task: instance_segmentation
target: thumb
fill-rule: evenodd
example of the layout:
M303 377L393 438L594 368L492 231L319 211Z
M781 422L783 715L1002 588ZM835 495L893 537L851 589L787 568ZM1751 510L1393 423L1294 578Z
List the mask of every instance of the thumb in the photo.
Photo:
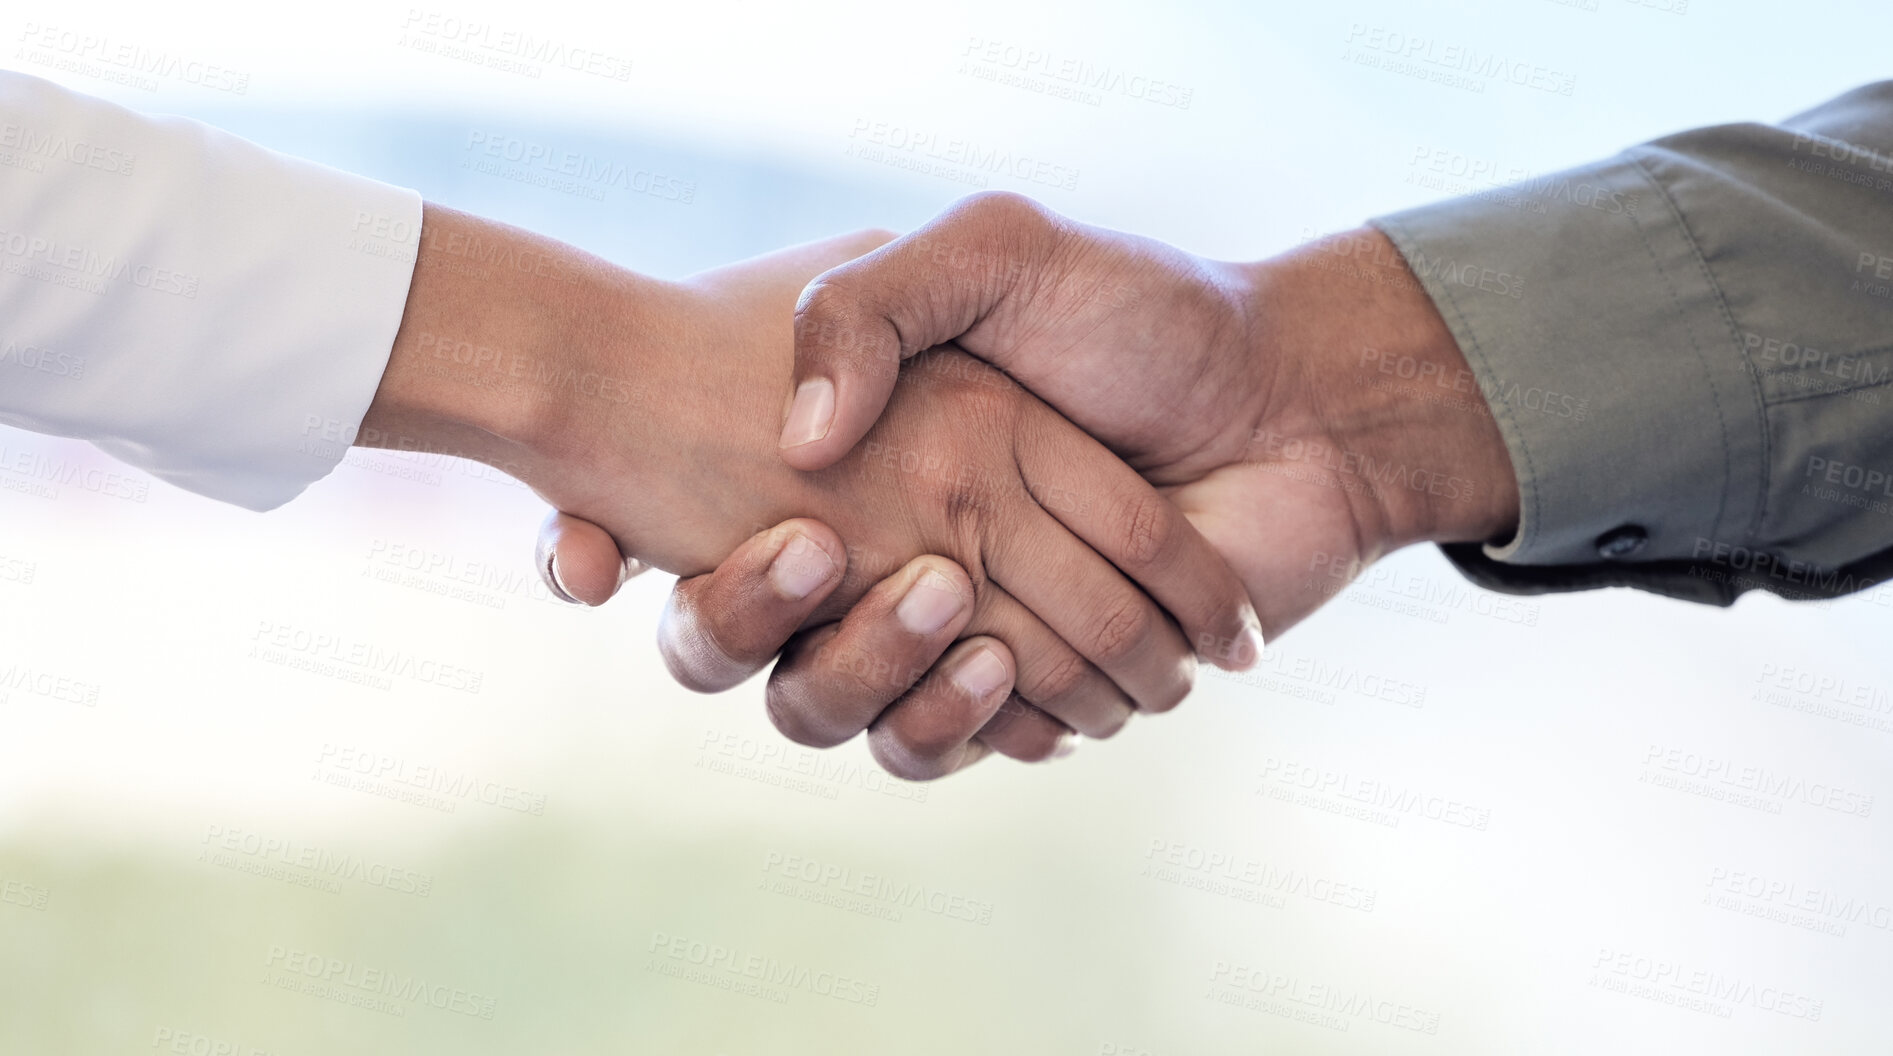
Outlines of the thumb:
M867 433L886 406L903 361L923 350L957 339L988 317L1014 289L1028 282L1052 243L1052 214L1029 199L1008 193L984 193L961 200L928 224L860 258L825 272L805 288L795 310L795 368L786 402L780 446L783 460L796 469L817 470L837 462ZM970 353L990 359L990 354L971 347Z
M555 510L541 525L537 543L537 565L542 578L555 597L589 606L601 605L615 594L625 581L647 569L641 561L624 557L609 533L594 523Z

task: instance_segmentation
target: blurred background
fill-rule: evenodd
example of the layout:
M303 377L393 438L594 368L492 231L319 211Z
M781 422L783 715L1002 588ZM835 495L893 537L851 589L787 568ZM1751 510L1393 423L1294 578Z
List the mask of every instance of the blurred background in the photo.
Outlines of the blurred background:
M884 776L859 742L820 754L787 744L765 721L759 680L717 698L673 687L651 642L667 578L649 575L597 612L549 599L529 560L542 503L497 471L445 458L359 451L291 506L259 517L154 482L83 445L0 429L0 1054L607 1053L1296 1053L1886 1052L1892 965L1893 587L1822 605L1751 596L1727 612L1621 591L1518 600L1476 590L1425 547L1384 561L1239 678L1208 672L1187 706L1046 766L991 760L947 782L912 786ZM693 3L150 4L27 0L0 19L5 65L146 111L193 115L287 152L418 189L426 198L537 230L667 278L849 228L910 228L972 189L1020 190L1082 220L1142 232L1215 257L1256 258L1386 211L1558 169L1682 127L1789 115L1887 73L1885 4L1748 0L1360 0L1344 5L1213 2ZM1405 49L1496 57L1523 81L1395 62ZM633 170L629 188L546 171L548 152ZM401 657L404 674L367 676L339 658L358 645ZM953 143L1035 165L965 162Z

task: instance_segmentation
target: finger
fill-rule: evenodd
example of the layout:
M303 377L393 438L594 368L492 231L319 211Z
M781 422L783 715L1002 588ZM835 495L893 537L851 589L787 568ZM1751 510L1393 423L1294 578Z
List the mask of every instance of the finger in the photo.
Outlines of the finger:
M1058 725L1093 738L1108 738L1121 729L1136 709L1122 689L1051 630L1041 619L994 582L988 582L978 612L968 629L970 633L991 635L1005 642L1014 655L1017 674L1013 695L1056 720ZM1014 737L1024 737L1028 731L1019 730ZM1016 758L1024 757L1008 750L1004 752ZM1045 752L1056 745L1045 744Z
M815 747L829 747L847 741L865 729L893 703L914 686L967 625L973 614L973 587L961 567L940 557L922 556L872 587L838 624L796 637L770 678L765 698L771 721L789 740ZM968 738L978 729L977 723L966 730Z
M747 540L712 572L676 583L658 627L658 647L674 678L687 687L700 692L718 692L737 685L766 664L843 578L847 554L838 536L822 522L794 518Z
M594 523L554 510L541 525L536 546L536 563L542 579L554 596L566 601L593 606L601 605L613 596L625 581L645 571L648 566L633 558L625 558L608 532Z
M956 644L929 675L911 692L880 715L870 727L868 741L872 754L887 772L909 780L932 780L963 768L984 754L985 746L973 739L1007 700L1013 683L1012 660L1003 642L978 635Z
M780 443L782 458L795 469L814 470L833 464L865 435L884 409L903 358L965 334L996 308L1013 289L1037 271L1036 264L1051 245L1049 213L1023 196L991 193L965 198L929 224L869 254L819 275L803 292L795 315L796 355Z
M1081 737L1060 721L1023 699L1015 691L980 730L975 742L984 743L998 753L1023 762L1036 762L1065 757L1074 750Z
M1047 410L1042 428L1032 428L1016 446L1020 469L1032 497L1057 520L1138 585L1177 621L1196 653L1227 670L1247 670L1259 659L1263 645L1259 619L1250 597L1230 565L1176 506L1093 438Z
M916 634L902 626L897 612L902 602L890 602L917 565L929 569L945 568L970 598L970 587L959 567L938 557L921 558L862 599L842 622L803 632L792 639L771 674L765 698L773 722L791 741L825 748L849 739L891 708L904 706L915 693L939 693L952 686L942 679L920 680L935 664L954 637L981 622L1018 634L1019 620L991 618L984 603L973 624L956 618L934 634ZM1029 762L1051 757L1073 737L1070 727L1014 694L978 731L975 740L1003 755ZM1122 697L1114 685L1093 670L1091 674L1106 692ZM1041 660L1033 664L1036 686L1047 681ZM1001 656L1008 678L1014 668L1011 649ZM1029 647L1036 656L1046 651L1036 640ZM1015 601L1005 599L1016 611L1031 619ZM1065 677L1054 668L1049 674L1053 680ZM969 712L969 730L979 716ZM1002 596L993 585L990 596Z
M1026 502L1014 516L1019 520L987 534L982 544L985 567L993 581L1035 614L1050 630L1115 683L1139 709L1164 712L1179 704L1194 683L1195 659L1179 630L1155 603L1109 563L1038 506Z

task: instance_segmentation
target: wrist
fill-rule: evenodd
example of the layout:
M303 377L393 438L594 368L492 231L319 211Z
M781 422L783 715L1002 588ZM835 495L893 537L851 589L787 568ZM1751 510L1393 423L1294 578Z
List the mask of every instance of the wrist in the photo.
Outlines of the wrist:
M360 446L419 450L468 458L493 465L533 485L542 471L573 450L583 450L604 419L600 403L625 403L634 398L627 361L612 362L601 336L635 331L623 317L629 302L615 287L647 283L567 245L432 204L425 207L421 241L404 313L381 381L356 442Z
M1276 373L1264 419L1272 429L1322 438L1324 468L1343 480L1368 559L1414 542L1490 541L1508 536L1518 523L1518 488L1509 455L1486 400L1443 318L1396 248L1379 231L1366 227L1324 238L1251 266L1258 362L1271 362Z

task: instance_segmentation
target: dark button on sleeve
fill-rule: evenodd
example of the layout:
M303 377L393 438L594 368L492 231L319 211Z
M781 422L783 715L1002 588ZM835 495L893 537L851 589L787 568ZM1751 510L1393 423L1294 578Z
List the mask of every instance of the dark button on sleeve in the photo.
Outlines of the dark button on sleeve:
M1632 556L1643 549L1648 540L1646 529L1636 525L1623 525L1599 536L1596 542L1597 553L1602 558L1608 560L1618 560Z

